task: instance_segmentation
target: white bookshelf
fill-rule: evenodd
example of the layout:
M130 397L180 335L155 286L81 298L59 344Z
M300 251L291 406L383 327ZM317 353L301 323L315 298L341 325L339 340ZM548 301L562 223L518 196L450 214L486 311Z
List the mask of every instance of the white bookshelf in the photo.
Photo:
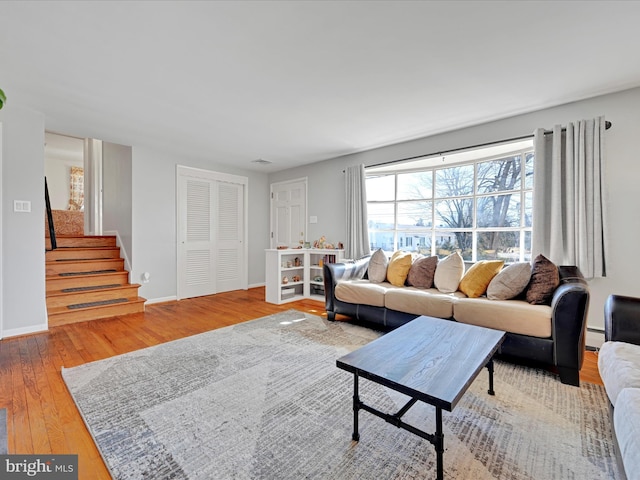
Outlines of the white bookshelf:
M343 250L331 249L266 249L266 281L265 296L268 303L280 304L305 298L324 301L324 289L322 264L327 258L339 263L343 258Z

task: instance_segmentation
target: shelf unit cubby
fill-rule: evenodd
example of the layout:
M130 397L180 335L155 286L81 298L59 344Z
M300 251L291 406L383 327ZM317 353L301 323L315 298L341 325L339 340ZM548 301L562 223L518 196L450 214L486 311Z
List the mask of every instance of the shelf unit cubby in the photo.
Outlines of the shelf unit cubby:
M266 249L266 281L265 296L268 303L280 304L305 298L324 301L323 262L340 262L343 258L343 250L331 249L302 249L291 248L287 249Z

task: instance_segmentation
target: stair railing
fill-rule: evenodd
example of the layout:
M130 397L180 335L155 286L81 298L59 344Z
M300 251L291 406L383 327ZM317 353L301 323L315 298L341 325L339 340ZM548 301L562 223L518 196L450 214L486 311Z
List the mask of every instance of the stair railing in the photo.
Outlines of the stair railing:
M45 177L45 200L47 217L48 223L49 233L51 244L51 250L55 250L57 247L53 218L48 188L46 176Z

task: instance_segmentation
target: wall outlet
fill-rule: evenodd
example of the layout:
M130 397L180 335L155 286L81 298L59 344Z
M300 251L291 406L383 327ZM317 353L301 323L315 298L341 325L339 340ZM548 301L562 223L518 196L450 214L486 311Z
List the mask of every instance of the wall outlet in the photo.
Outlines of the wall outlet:
M317 224L318 220L317 216L310 216L309 220L310 224Z

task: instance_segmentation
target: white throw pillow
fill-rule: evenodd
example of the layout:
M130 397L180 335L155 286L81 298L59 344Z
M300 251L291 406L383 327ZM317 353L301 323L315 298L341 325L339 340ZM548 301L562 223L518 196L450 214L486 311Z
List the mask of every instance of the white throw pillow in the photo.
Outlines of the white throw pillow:
M441 293L453 293L457 290L464 273L464 262L462 256L456 251L438 262L434 277L434 285Z
M386 279L387 269L389 261L386 254L382 249L377 249L373 254L369 262L368 271L368 277L371 282L376 283L383 283Z
M487 298L493 300L506 300L514 298L523 292L529 283L531 276L531 265L527 262L510 264L497 274L491 281L487 288Z

